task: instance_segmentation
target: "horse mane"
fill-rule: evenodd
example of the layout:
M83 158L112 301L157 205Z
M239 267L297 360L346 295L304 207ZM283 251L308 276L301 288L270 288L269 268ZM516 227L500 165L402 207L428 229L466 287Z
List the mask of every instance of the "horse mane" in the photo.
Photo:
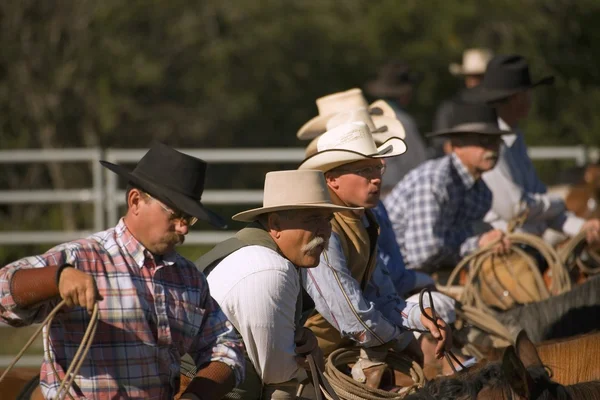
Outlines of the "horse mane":
M498 319L503 323L514 328L521 328L526 331L529 337L535 344L547 340L567 337L593 331L598 327L597 322L600 318L600 306L597 299L597 294L600 290L600 275L589 280L565 293L542 301L521 306L498 314Z

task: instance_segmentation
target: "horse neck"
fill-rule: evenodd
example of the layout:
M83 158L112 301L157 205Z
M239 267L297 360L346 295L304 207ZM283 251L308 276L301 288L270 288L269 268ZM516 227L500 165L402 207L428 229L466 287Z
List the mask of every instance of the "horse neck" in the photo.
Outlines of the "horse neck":
M584 382L571 385L565 387L571 398L575 399L579 399L600 400L600 381L591 381L589 382Z

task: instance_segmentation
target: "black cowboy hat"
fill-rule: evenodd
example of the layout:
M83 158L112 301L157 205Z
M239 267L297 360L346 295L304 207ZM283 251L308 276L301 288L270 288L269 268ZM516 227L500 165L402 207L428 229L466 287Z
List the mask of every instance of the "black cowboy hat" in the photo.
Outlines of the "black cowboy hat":
M390 61L382 66L378 72L377 78L368 82L365 86L365 92L373 97L380 98L387 98L399 96L404 94L409 90L419 81L419 77L411 70L408 64L402 61Z
M522 56L516 55L498 55L489 62L482 81L479 85L469 90L465 94L465 100L473 102L482 102L491 103L499 101L509 97L514 94L533 88L540 85L551 85L554 81L554 76L547 76L533 83L530 75L528 63Z
M206 221L219 228L226 228L226 223L222 218L205 207L200 201L204 188L205 176L207 165L205 161L182 153L160 142L153 142L149 151L145 154L132 172L121 166L105 161L99 161L102 165L125 179L130 183L171 207L190 215Z
M509 131L501 130L498 125L498 118L495 110L484 104L471 104L457 100L452 102L450 116L449 120L451 128L437 131L426 134L427 137L449 136L461 134L500 135L513 133Z

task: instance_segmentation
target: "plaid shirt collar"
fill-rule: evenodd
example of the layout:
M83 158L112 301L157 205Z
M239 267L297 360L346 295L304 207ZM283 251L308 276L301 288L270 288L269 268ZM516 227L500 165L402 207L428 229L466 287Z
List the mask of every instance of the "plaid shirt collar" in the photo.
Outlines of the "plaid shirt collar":
M458 174L463 184L466 188L468 190L473 187L476 181L455 153L451 153L451 162Z
M172 252L161 256L153 254L147 249L137 240L127 227L123 218L121 218L115 228L116 240L119 246L134 259L136 264L141 268L143 267L147 258L153 259L157 265L162 264L168 266L175 264L176 260L176 253Z

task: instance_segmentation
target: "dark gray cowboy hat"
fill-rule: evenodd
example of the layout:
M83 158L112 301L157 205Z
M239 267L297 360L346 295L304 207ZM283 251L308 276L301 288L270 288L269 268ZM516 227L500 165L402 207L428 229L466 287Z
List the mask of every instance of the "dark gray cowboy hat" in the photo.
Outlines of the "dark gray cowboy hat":
M377 78L368 82L365 86L365 92L373 97L380 98L390 98L400 96L408 92L419 80L418 76L410 70L408 64L402 61L390 61L382 66L378 72Z
M509 134L513 132L509 131L499 129L497 113L494 109L484 104L471 104L459 101L454 101L451 105L451 111L449 120L451 128L437 131L426 134L427 137L451 136L455 135L464 134L498 135Z
M516 55L498 55L489 62L482 81L478 86L467 91L464 96L465 101L491 103L499 101L507 98L514 94L533 88L540 85L551 85L554 81L554 76L547 76L535 82L531 78L527 61L522 56Z
M205 176L207 165L205 161L182 153L160 142L153 142L149 151L145 154L132 172L121 166L105 161L99 161L102 165L125 179L130 183L171 207L191 216L204 220L219 228L226 228L226 223L220 216L206 208L200 201L204 188Z

